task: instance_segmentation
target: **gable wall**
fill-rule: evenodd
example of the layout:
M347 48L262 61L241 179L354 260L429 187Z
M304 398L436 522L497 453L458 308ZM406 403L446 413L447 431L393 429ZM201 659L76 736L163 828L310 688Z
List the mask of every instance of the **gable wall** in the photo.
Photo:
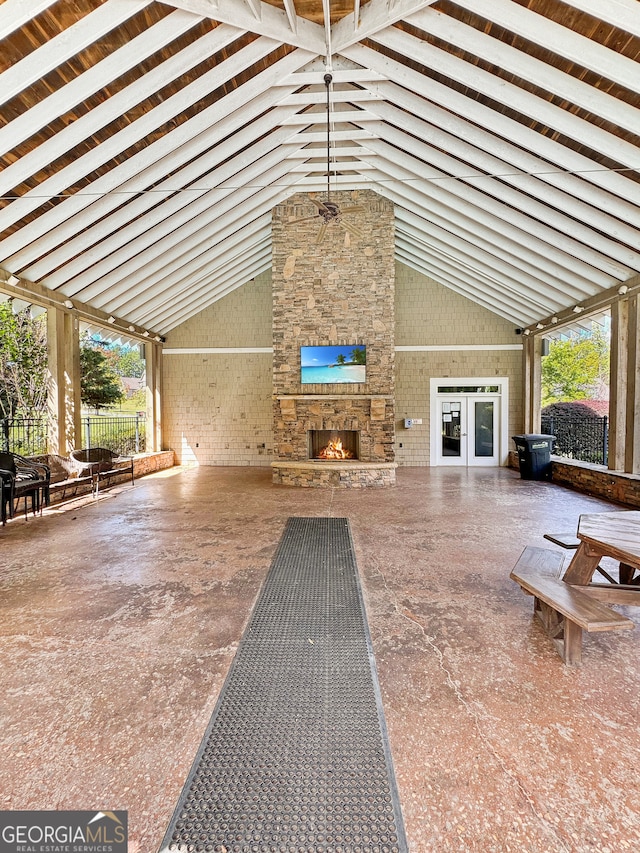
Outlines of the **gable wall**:
M192 462L207 465L269 465L273 458L272 393L272 303L271 272L266 273L236 290L167 335L165 346L163 408L165 447L173 449L182 465ZM429 379L436 376L507 376L510 380L509 435L521 431L522 355L519 350L499 350L491 347L519 345L513 325L451 290L401 264L396 264L396 346L450 346L450 351L397 351L395 359L396 431L396 460L399 465L429 465ZM402 427L404 418L422 418L423 424L406 431ZM470 345L483 345L488 349L467 351L455 348ZM268 352L246 353L242 348L266 348ZM203 352L208 348L225 349L221 353ZM187 348L201 352L184 353Z

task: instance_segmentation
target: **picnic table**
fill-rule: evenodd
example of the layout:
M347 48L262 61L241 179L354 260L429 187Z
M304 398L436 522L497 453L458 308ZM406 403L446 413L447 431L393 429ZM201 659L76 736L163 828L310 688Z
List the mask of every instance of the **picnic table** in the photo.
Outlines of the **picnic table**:
M563 582L577 586L584 587L584 591L596 598L612 603L640 605L640 511L635 511L612 512L581 515L578 522L577 537L580 543L563 577ZM620 562L619 583L598 583L593 581L593 576L603 557L609 557Z

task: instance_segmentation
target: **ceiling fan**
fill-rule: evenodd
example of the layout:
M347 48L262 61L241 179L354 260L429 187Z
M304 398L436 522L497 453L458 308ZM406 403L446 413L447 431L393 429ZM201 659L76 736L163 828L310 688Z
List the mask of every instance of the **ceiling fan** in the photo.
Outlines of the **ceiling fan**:
M298 223L316 219L320 219L320 227L316 239L316 243L321 243L324 239L328 227L332 222L339 226L346 232L345 238L349 235L356 237L363 237L363 232L359 227L348 220L343 215L363 210L362 205L354 205L340 208L337 203L331 200L330 177L331 173L330 154L330 87L333 79L332 74L327 72L324 76L327 96L326 101L327 123L327 193L326 200L322 201L310 196L310 201L317 207L318 211L314 216L292 221Z

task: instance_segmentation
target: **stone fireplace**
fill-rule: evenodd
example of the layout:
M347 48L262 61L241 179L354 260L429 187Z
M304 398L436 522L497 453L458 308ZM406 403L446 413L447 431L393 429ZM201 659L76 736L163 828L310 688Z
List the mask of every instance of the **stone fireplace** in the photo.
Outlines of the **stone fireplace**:
M313 216L315 209L306 195L298 195L275 208L272 221L274 442L273 481L284 485L358 487L395 484L394 437L394 205L371 191L331 193L338 206L359 206L362 211L348 215L364 236L355 238L335 221L329 224L322 242L317 242L320 217ZM366 347L366 374L364 382L310 384L301 382L301 347L330 345ZM336 436L347 456L320 457L320 451L332 441Z

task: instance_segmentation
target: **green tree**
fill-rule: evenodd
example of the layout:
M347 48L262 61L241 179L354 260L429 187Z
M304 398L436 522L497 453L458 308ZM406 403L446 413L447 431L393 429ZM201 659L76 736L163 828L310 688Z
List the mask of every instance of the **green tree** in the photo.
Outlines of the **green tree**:
M366 350L361 347L357 347L352 350L350 355L352 363L361 365L366 363Z
M336 359L336 363L342 365L344 365L346 360L344 355L341 353L337 355Z
M33 319L28 308L14 315L10 301L0 302L0 417L10 417L18 413L24 416L32 417L45 411L47 398L47 370L48 364L46 315L41 315Z
M569 339L551 342L549 355L542 359L542 406L552 403L602 397L604 388L608 386L609 366L609 343L607 337L595 324L591 333L575 336Z
M85 342L80 351L81 383L81 399L83 404L93 407L97 412L99 408L108 408L117 404L125 397L121 380L114 371L105 355L99 348L95 348Z

